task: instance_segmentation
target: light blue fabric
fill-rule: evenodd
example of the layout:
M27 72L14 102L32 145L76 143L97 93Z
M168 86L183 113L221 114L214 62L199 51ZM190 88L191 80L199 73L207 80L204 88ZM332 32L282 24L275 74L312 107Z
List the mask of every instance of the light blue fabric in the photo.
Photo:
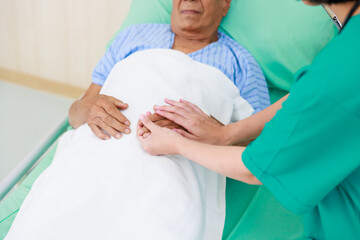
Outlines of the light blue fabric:
M248 51L224 33L218 32L219 40L195 52L188 54L193 60L215 67L222 71L238 88L242 97L249 102L256 112L260 111L270 105L269 94L265 78L261 69L255 60ZM93 74L93 83L97 84L102 86L111 70L116 63L124 59L133 53L143 50L149 49L160 48L171 49L174 41L174 34L171 30L169 24L137 24L129 27L120 32L95 68Z

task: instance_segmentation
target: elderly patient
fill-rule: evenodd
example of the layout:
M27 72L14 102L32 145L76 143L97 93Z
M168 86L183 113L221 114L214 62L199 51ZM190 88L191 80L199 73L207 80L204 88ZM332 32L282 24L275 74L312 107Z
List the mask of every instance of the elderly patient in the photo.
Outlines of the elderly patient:
M150 156L142 150L134 132L136 124L130 124L138 119L139 115L156 104L161 104L164 98L184 98L194 103L225 124L242 119L252 114L253 108L258 111L269 104L266 84L260 68L248 52L226 35L216 30L229 8L231 0L210 0L188 1L174 0L170 26L158 24L143 24L130 27L120 33L95 69L92 84L82 99L75 102L70 109L70 121L75 130L69 131L61 137L53 162L37 179L22 206L6 238L35 240L46 239L221 239L225 216L225 178L180 156ZM122 133L130 134L120 139Z
M270 104L267 87L261 69L247 51L227 35L218 31L219 24L229 9L231 0L204 0L194 1L174 0L171 16L171 24L142 24L129 27L119 34L96 67L93 73L93 82L83 97L72 105L69 112L69 122L75 129L86 122L97 137L104 139L111 138L107 133L116 138L120 138L123 133L130 134L130 121L118 109L122 110L132 106L117 99L99 94L101 88L114 65L134 53L142 50L162 48L178 50L186 54L194 60L217 68L223 72L238 88L242 97L250 103L257 113ZM125 86L126 79L122 79Z

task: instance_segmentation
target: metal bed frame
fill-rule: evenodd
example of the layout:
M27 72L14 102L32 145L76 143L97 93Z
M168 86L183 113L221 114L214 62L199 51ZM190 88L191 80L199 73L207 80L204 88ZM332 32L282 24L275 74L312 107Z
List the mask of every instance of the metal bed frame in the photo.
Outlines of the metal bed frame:
M42 140L22 159L19 163L0 183L0 203L7 197L9 193L13 191L25 178L34 168L41 160L51 146L56 143L60 135L66 131L69 125L68 121L68 117L67 115L62 118L48 134L42 138Z

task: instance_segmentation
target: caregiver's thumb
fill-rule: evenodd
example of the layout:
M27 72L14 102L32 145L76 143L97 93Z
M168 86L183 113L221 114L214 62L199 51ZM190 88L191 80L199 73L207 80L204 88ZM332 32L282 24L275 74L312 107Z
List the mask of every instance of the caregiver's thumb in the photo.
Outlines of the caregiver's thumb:
M152 132L158 128L160 127L158 126L154 123L146 116L142 114L140 115L140 119L144 126L146 127Z

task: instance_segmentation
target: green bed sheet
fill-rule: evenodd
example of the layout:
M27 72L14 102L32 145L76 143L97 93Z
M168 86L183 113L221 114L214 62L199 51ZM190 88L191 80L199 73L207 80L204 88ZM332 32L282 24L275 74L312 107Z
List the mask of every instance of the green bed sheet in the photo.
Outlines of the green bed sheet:
M321 49L335 34L335 30L331 22L321 8L306 7L301 2L293 0L233 0L229 13L222 23L220 29L227 33L251 52L262 67L268 82L271 98L273 102L288 92L293 82L293 76L297 70L311 62L313 58ZM303 234L302 219L284 208L265 187L251 186L227 178L226 201L226 218L223 239L244 239L248 240L277 239L301 239ZM39 164L16 190L11 193L0 205L0 240L5 237L24 199L30 190L31 186L39 175L51 162L57 147L53 146ZM121 29L132 24L153 22L154 23L168 23L173 0L132 0L130 11Z

